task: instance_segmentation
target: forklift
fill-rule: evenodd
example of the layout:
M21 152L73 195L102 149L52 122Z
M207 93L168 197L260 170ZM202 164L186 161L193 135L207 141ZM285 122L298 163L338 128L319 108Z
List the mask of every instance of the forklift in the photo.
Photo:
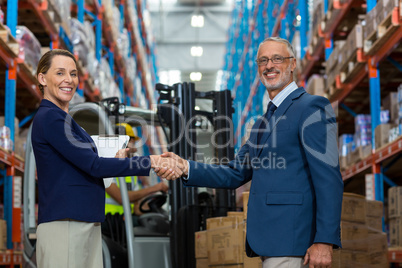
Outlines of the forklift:
M123 176L119 180L125 217L123 222L124 226L118 226L119 239L102 235L102 243L103 263L105 268L196 268L195 259L194 233L206 229L206 219L210 217L225 216L228 210L235 210L235 190L217 189L214 196L208 192L199 192L197 188L184 188L180 180L169 181L169 192L168 196L161 194L152 195L143 200L140 205L140 209L145 213L139 218L140 226L133 228L130 205L126 186ZM92 102L81 103L70 107L69 113L80 126L90 135L116 135L115 123L125 122L137 128L146 125L158 126L162 128L168 142L168 150L186 159L202 161L203 156L196 150L197 138L197 129L202 125L201 121L208 121L216 132L213 136L215 144L222 145L214 149L216 159L226 158L230 160L234 158L233 138L233 131L230 127L233 111L230 90L203 92L197 92L193 83L184 82L171 85L156 84L159 97L156 111L127 106L119 102L118 98L108 98L96 103ZM36 267L35 247L36 243L36 221L35 217L36 193L36 166L29 132L27 139L24 179L24 216L24 253L24 267ZM195 109L196 99L209 100L212 104L212 112L203 111ZM146 204L150 209L145 210ZM162 207L168 207L167 211Z

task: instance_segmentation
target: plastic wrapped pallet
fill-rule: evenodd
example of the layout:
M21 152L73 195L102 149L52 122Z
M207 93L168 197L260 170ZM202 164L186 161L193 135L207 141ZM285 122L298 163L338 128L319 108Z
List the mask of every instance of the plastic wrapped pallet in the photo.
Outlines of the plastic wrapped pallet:
M124 28L122 32L119 35L117 46L120 51L121 54L126 61L127 62L129 58L130 43L129 40L128 32L126 28Z
M41 46L39 42L32 32L28 28L24 26L17 26L16 33L16 38L19 44L19 51L18 58L22 59L24 62L30 69L33 75L35 75L36 71L41 55Z
M71 18L69 22L71 31L71 33L69 37L74 47L74 53L78 55L78 59L83 65L85 68L88 64L88 57L90 50L89 37L85 25L76 19L75 18Z
M71 4L71 0L50 0L50 2L52 5L54 9L58 14L60 18L61 22L68 22L69 18L70 18Z

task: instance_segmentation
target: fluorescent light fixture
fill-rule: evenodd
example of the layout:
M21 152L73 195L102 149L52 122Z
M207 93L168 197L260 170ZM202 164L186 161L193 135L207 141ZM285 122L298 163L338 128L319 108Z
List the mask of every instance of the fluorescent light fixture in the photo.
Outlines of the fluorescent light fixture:
M201 28L204 27L204 16L202 15L193 15L191 19L191 26L193 27L197 27Z
M200 81L202 78L202 73L200 72L192 72L191 71L190 76L191 81Z
M165 70L163 71L159 71L159 79L160 83L168 85L172 85L181 81L181 71L177 70Z
M194 109L198 111L200 110L200 107L199 106L195 106Z
M200 46L195 46L191 47L191 56L196 57L201 57L203 54L203 48Z

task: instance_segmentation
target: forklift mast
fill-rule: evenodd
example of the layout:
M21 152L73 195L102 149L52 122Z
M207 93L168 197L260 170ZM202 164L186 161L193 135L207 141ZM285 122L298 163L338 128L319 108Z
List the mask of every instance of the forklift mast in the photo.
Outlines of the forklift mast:
M215 156L218 160L234 160L232 117L233 110L231 94L229 90L220 91L200 92L195 91L194 83L183 82L172 86L157 84L156 89L160 94L157 113L162 126L166 125L170 129L168 146L168 150L185 159L197 160L196 136L196 116L205 116L212 123L215 132L214 136L216 145ZM196 268L195 256L194 233L205 228L205 224L200 221L200 205L198 199L198 189L194 187L183 187L181 180L170 181L171 231L170 241L172 256L172 267L179 268ZM228 210L236 210L235 190L217 189L216 192L213 216L226 216ZM205 99L212 100L212 112L195 110L196 99Z

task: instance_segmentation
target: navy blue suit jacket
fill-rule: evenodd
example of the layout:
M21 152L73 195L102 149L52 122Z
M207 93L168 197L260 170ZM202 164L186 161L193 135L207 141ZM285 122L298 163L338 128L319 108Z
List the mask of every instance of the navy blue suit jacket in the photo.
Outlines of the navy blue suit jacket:
M304 256L308 248L314 243L330 243L341 247L340 236L340 223L343 189L343 183L340 172L338 155L336 118L330 103L326 98L310 95L302 88L298 88L287 97L275 112L269 123L268 129L263 135L257 147L257 133L262 117L255 123L248 141L243 145L233 161L226 166L209 165L190 161L190 175L187 181L183 180L184 184L188 186L198 186L220 188L236 188L252 179L248 206L246 247L247 255L252 256L258 255L271 257L288 256Z
M139 175L148 175L150 170L150 157L138 157L122 159L118 158L103 158L98 156L96 147L90 136L65 112L51 102L43 99L33 121L32 134L32 143L37 167L39 204L38 223L42 223L57 220L68 218L81 221L92 222L100 222L104 220L105 198L104 177Z

